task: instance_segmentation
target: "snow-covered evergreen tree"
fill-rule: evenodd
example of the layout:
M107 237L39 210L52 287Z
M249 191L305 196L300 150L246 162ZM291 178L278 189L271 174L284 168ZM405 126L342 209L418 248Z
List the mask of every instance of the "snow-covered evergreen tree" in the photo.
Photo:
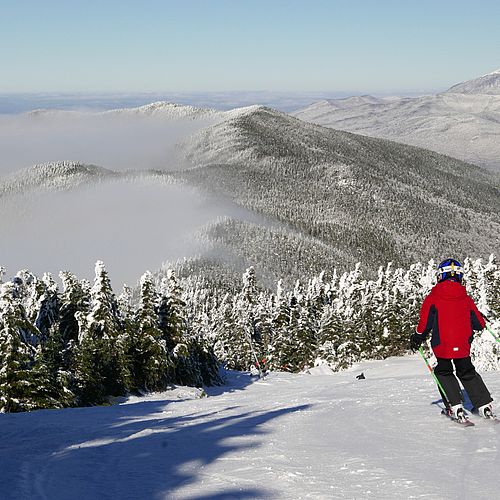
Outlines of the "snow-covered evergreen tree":
M16 285L9 282L0 286L0 412L8 412L29 411L34 409L56 407L60 404L53 397L53 390L47 376L44 367L34 367L35 348L24 340L27 336L22 332L35 331L35 327L29 323L24 308L16 297Z
M186 305L182 297L183 291L173 269L168 269L166 276L162 278L160 288L159 313L159 326L163 333L163 337L169 350L173 350L178 344L183 342L186 332L186 313L185 309Z
M80 337L80 343L75 350L74 367L78 390L82 404L97 404L103 401L110 395L120 395L125 392L128 375L127 371L128 365L122 343L119 340L121 329L116 298L112 289L108 274L102 261L97 261L95 268L95 280L90 292L90 313L85 317L83 313L77 313L76 318L79 323Z
M129 332L127 344L127 353L130 363L132 390L159 390L166 387L168 374L168 369L172 366L163 337L163 333L159 326L159 318L157 310L158 299L152 274L148 271L140 278L140 303L135 317L134 330Z

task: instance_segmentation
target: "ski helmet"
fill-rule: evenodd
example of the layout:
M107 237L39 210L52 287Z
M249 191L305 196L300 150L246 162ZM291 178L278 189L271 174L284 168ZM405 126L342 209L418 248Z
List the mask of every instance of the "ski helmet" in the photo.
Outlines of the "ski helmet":
M454 259L446 259L439 264L438 269L438 282L444 281L450 279L461 283L464 273L463 267L460 262Z

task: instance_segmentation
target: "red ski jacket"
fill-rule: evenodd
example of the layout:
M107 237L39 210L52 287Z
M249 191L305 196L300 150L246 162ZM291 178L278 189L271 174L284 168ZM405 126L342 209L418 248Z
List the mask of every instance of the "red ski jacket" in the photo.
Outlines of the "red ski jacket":
M470 344L472 340L473 330L481 330L485 328L485 322L471 297L467 295L465 287L456 281L446 280L435 285L423 303L420 314L420 320L416 330L417 334L423 335L425 340L428 333L432 331L431 345L436 357L445 359L464 358L470 356Z

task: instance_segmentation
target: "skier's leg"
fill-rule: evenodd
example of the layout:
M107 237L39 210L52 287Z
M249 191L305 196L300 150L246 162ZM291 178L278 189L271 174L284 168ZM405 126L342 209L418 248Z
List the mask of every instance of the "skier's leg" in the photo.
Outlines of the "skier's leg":
M470 357L454 360L457 374L464 387L467 392L472 403L475 407L477 409L487 404L492 402L491 396L484 382L481 377L476 371L473 365Z
M437 364L434 370L435 374L442 386L448 398L448 402L450 406L454 406L462 402L460 386L454 372L451 359L437 358Z

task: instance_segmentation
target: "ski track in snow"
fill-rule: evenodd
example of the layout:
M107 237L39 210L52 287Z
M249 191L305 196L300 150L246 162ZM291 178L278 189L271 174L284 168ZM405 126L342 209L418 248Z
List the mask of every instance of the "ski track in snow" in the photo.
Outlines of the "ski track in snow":
M269 498L304 499L385 499L389 498L468 499L491 498L498 481L500 427L473 417L476 427L463 428L440 416L440 409L431 403L437 399L437 392L421 360L415 356L363 363L343 373L316 376L275 373L260 381L245 374L229 373L226 386L208 389L209 398L189 399L189 390L176 395L171 392L133 399L127 404L103 407L37 411L32 413L0 415L2 438L0 442L0 496L1 500L132 499L166 499L207 500ZM482 374L494 395L500 393L500 373ZM357 381L354 376L363 371L367 379Z

